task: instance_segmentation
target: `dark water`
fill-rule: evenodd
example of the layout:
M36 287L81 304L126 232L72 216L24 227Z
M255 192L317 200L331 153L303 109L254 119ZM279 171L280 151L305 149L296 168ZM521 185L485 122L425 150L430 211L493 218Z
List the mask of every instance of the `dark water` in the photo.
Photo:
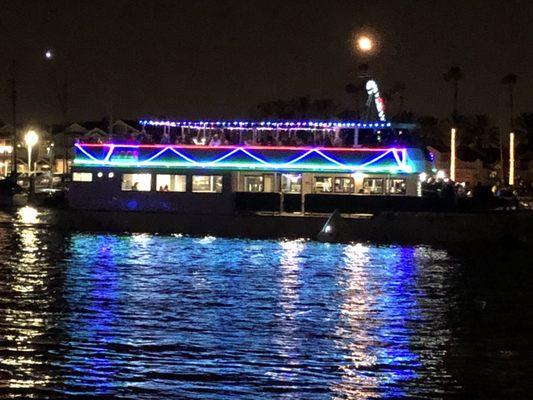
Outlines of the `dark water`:
M35 216L30 213L16 217L0 212L0 398L70 398L81 397L150 399L173 398L232 399L274 398L307 399L423 398L528 398L532 380L530 332L532 321L529 262L509 261L509 257L459 256L444 250L427 247L378 246L365 244L329 245L306 241L261 241L173 236L60 233L35 224Z

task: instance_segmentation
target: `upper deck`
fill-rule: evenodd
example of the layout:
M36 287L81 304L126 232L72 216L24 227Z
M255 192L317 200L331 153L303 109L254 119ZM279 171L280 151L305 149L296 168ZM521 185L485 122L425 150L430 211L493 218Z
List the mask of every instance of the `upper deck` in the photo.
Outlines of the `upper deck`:
M370 130L372 134L393 136L395 127L389 122L366 123L356 122L318 122L314 121L262 122L202 122L181 122L141 120L142 131L138 136L118 138L112 143L76 143L74 165L81 167L153 168L275 171L290 172L389 173L419 173L425 171L425 160L423 152L415 148L404 147L396 142L390 146L359 146L359 129Z

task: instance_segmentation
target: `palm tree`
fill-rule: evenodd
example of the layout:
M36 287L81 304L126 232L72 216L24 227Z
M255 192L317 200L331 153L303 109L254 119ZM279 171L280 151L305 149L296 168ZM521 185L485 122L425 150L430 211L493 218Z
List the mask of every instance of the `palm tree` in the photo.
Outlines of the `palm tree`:
M453 105L452 118L453 124L456 124L457 120L458 113L457 109L458 97L458 82L464 78L464 74L460 67L452 66L447 72L443 74L443 77L446 82L452 82L454 91L453 96Z
M353 97L355 103L355 107L356 119L360 119L361 117L362 97L366 91L362 81L357 83L350 83L345 86L345 91Z
M399 100L399 104L397 110L396 116L401 116L404 112L404 97L403 93L404 93L406 89L406 85L401 82L395 82L390 89L382 93L382 97L386 102L386 106L389 106L397 97ZM390 113L390 107L386 107L389 109Z
M508 87L509 95L509 118L511 126L509 127L512 129L514 124L513 124L514 102L514 88L516 84L518 79L517 75L513 73L509 73L502 79L501 83L506 86Z
M501 79L501 84L507 87L509 95L509 129L512 131L514 127L514 120L513 122L514 114L514 88L516 84L518 79L517 75L513 73L509 73ZM500 153L501 173L502 181L505 182L504 156L504 140L503 129L500 129Z

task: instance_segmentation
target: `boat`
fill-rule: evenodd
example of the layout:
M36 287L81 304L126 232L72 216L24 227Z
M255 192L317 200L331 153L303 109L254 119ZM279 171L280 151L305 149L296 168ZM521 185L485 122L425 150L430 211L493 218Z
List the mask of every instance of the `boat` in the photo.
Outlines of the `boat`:
M0 180L0 207L21 207L26 205L28 201L28 196L24 189L17 184L16 181L10 177Z
M362 146L359 137L379 138L380 134L394 138L404 127L385 122L255 121L181 121L141 120L141 137L104 143L76 143L70 184L67 192L68 208L59 213L59 224L64 230L170 233L263 238L315 238L322 229L321 241L368 240L387 243L460 243L498 241L505 236L523 238L530 244L533 214L495 212L457 212L446 207L438 208L441 200L422 197L421 182L432 167L430 157L420 148L374 142ZM325 224L335 210L331 232Z
M357 142L361 130L395 130L391 123L294 121L274 122L182 122L142 120L140 126L164 128L161 138L166 142L170 137L174 143L150 143L126 142L100 143L76 143L68 201L71 209L83 210L173 214L190 217L196 215L235 215L250 214L289 215L331 214L336 209L343 213L358 213L373 205L387 206L396 202L401 206L421 199L420 175L428 169L428 161L421 149L404 147L362 146Z

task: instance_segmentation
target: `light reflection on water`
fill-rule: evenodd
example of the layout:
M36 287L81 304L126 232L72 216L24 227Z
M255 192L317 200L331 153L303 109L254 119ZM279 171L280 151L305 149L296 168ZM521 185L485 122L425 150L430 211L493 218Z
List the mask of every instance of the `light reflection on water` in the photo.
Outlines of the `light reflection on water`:
M457 383L446 368L445 358L451 335L446 318L452 304L448 297L449 280L454 264L444 251L420 247L321 244L307 241L259 241L178 236L70 234L64 235L29 226L0 227L0 249L4 257L0 272L0 392L34 397L95 396L128 396L139 398L183 397L220 399L233 398L324 398L347 399L426 396L453 391Z

